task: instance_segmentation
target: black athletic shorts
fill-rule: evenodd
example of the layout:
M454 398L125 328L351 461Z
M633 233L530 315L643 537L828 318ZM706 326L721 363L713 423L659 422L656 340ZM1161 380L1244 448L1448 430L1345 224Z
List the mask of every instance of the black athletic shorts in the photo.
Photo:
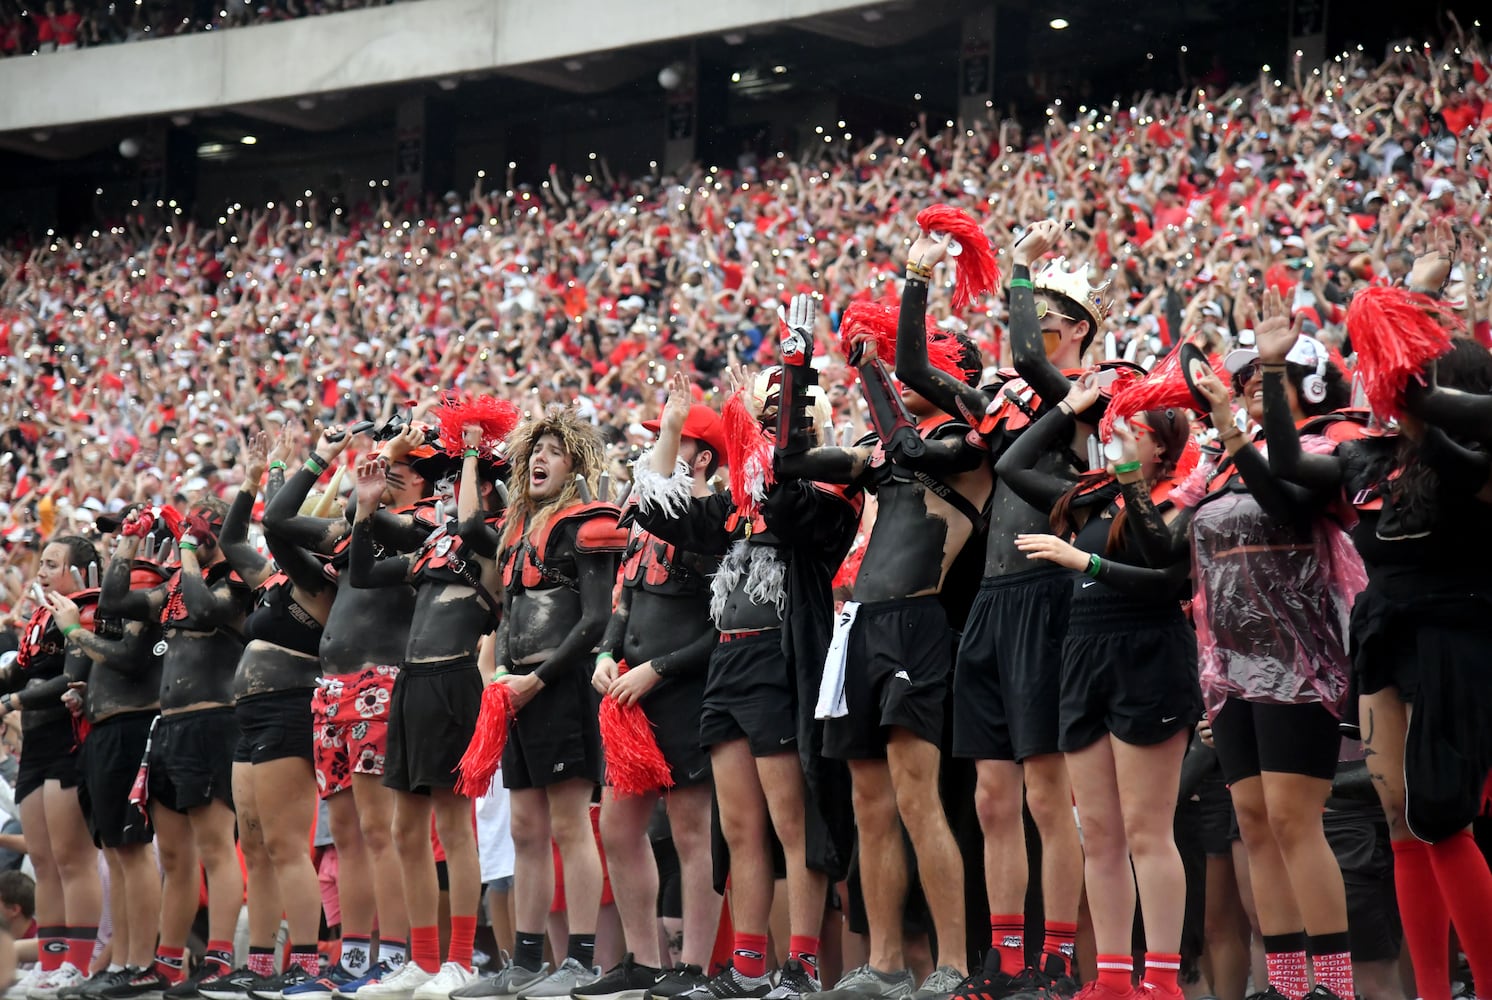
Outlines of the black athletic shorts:
M1375 805L1368 809L1327 810L1322 814L1325 833L1342 873L1346 894L1349 939L1352 958L1355 962L1398 961L1402 933L1396 897L1391 844L1381 810Z
M1040 569L982 581L971 608L958 652L953 684L953 752L957 757L1018 761L1059 751L1058 731L1062 648L1071 605L1072 573L1062 569Z
M459 778L455 771L473 736L480 707L483 682L474 659L427 664L402 664L389 702L388 743L382 784L397 791L428 795L435 788L452 789Z
M657 743L669 767L674 787L678 789L711 781L711 767L708 753L700 744L699 729L688 721L698 718L703 701L706 678L705 671L697 671L689 675L664 679L640 700L640 705L653 727Z
M301 758L311 761L314 755L313 715L311 705L313 689L295 689L241 697L236 701L235 714L239 729L239 737L234 756L235 763L261 764L288 758Z
M795 685L782 650L783 635L776 629L735 638L725 633L711 655L699 725L699 743L706 748L742 738L747 740L752 755L758 757L797 751L797 705Z
M1336 773L1341 737L1337 718L1318 702L1287 705L1248 701L1230 697L1213 720L1213 739L1225 780L1230 784L1259 775L1263 771L1303 775L1330 781Z
M19 803L50 780L55 780L64 788L76 787L79 783L77 736L70 716L23 729L22 746L15 788L15 801Z
M152 803L183 813L206 806L215 798L232 807L232 762L239 734L234 707L225 706L171 715L163 715L155 730L149 760L149 797Z
M1068 633L1064 642L1061 681L1059 748L1066 753L1086 748L1107 734L1133 746L1156 745L1194 726L1202 711L1195 632L1174 605L1169 613L1137 608L1130 602L1095 602L1075 601Z
M1220 772L1216 771L1201 780L1193 797L1178 803L1176 824L1181 827L1184 816L1186 824L1194 828L1206 857L1231 857L1233 843L1239 838L1230 794Z
M859 605L846 648L845 698L848 715L825 722L824 751L827 757L847 760L884 759L891 727L898 727L931 744L941 746L952 665L952 636L945 612L937 594Z
M604 762L598 723L599 695L589 682L589 670L578 665L559 672L514 718L504 752L501 773L504 786L511 790L542 788L572 779L600 782L603 776ZM687 720L680 720L679 728L689 728ZM533 668L517 667L515 673Z
M146 816L128 800L143 759L152 723L159 713L153 709L122 713L94 723L79 755L80 784L79 803L95 845L102 848L114 848L151 842L154 831Z

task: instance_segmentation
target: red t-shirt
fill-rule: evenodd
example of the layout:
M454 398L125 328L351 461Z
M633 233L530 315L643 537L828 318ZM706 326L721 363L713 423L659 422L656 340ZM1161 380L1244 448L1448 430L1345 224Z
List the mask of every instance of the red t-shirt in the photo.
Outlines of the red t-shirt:
M36 30L38 44L45 44L55 41L55 24L53 19L44 16L37 19Z
M63 12L52 19L57 39L58 45L72 45L78 43L78 33L82 18L77 12Z

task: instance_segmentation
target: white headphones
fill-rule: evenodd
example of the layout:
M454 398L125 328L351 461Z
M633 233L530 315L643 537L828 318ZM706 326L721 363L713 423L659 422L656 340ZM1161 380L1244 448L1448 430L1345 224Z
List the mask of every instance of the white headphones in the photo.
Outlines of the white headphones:
M1312 338L1301 337L1300 346L1309 342L1311 351L1315 359L1315 371L1302 379L1300 393L1307 403L1315 405L1323 402L1326 398L1328 390L1326 377L1329 361L1329 356L1320 343Z

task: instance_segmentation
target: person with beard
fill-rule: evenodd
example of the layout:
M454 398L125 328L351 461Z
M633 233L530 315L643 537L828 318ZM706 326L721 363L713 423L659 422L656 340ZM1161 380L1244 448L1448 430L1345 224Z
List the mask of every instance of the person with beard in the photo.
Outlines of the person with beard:
M60 700L69 683L65 670L68 643L50 595L73 594L92 616L97 595L83 595L87 567L97 565L99 556L91 543L78 535L63 535L50 540L42 550L35 582L43 598L25 628L17 658L0 677L0 684L9 692L0 697L0 709L7 713L21 708L23 748L15 790L27 847L35 867L40 972L23 980L28 994L51 999L61 989L80 986L86 979L102 909L102 890L97 871L97 852L90 840L78 796L78 737L70 713Z
M78 602L59 593L48 597L57 624L66 632L70 646L66 668L70 691L64 698L76 705L90 729L79 756L80 804L95 844L103 850L110 874L113 963L76 989L79 996L127 1000L148 991L134 981L154 965L155 933L160 918L161 886L153 848L154 833L147 815L131 803L131 792L159 710L161 658L153 649L161 634L159 622L127 621L110 615L106 608L94 610L93 631L83 627ZM149 589L159 585L169 574L153 561L137 560L132 575L132 589ZM117 523L105 525L101 517L100 528L116 529Z
M588 809L603 770L596 700L590 681L596 648L606 629L619 556L628 541L611 503L590 499L592 485L604 465L600 435L571 408L552 407L520 423L507 441L511 497L499 539L504 593L502 621L496 633L494 683L507 685L514 711L502 760L502 781L510 793L511 829L515 854L515 950L509 965L493 980L461 992L457 998L516 995L522 999L566 997L598 978L594 961L595 934L602 889L602 868ZM561 957L561 942L552 942L558 966L551 971L543 961L544 926L554 892L552 843L559 847L570 936Z
M608 789L601 808L600 831L628 952L621 963L594 982L575 991L576 1000L642 1000L686 992L704 981L722 904L712 885L710 763L693 728L674 724L699 715L709 654L719 640L709 615L709 582L719 559L677 548L634 525L625 551L614 609L596 659L592 687L622 704L637 703L652 723L673 783L667 790L632 796ZM709 481L726 452L720 418L709 406L694 403L689 379L677 375L660 419L643 425L666 439L679 438L674 474L666 478L652 472L652 455L646 452L634 462L635 493L652 501L680 506L712 492ZM663 970L657 920L659 873L648 831L660 795L664 796L672 839L677 850L683 920L683 947L674 968Z
M296 1000L331 1000L332 994L347 996L396 972L405 962L408 924L399 865L392 843L393 792L382 784L387 752L388 711L399 663L407 646L416 593L411 586L355 588L348 573L350 528L344 518L328 523L298 514L321 474L316 470L332 461L331 448L318 450L316 464L300 470L265 507L265 530L331 557L322 570L338 589L318 645L322 675L312 701L316 727L313 749L317 786L328 806L332 836L338 852L338 890L343 915L342 954L339 965L312 982L284 991ZM435 502L426 498L451 463L427 442L424 428L406 423L379 450L388 467L374 541L375 559L418 549L436 521ZM371 935L376 914L379 940L377 962L373 962Z
M825 718L825 753L848 762L853 788L860 868L870 943L868 963L847 972L825 997L933 998L949 996L967 976L963 865L940 796L940 759L955 647L942 591L966 543L983 534L992 481L985 449L968 441L970 430L909 388L897 392L877 354L876 329L862 331L855 306L842 323L861 348L856 362L877 433L853 448L811 447L803 440L789 440L780 448L779 474L796 478L863 485L876 496L876 515L853 586L853 598L842 610L819 698L818 714ZM907 867L902 826L909 835L924 896L931 911L938 949L935 969L918 988L903 954L903 910L907 893ZM971 385L983 369L973 344L936 331L945 372Z
M393 975L358 989L357 996L377 1000L440 1000L473 981L471 958L480 894L480 877L471 800L455 792L457 766L475 728L482 685L476 659L481 636L492 630L501 608L492 594L501 581L489 524L501 516L498 465L491 451L483 455L484 428L472 423L462 427L463 455L455 524L440 524L417 554L376 557L373 517L389 491L387 461L380 455L362 462L357 468L357 511L353 526L348 569L354 588L415 587L415 601L402 663L389 702L384 784L394 792L393 828L411 926L409 960ZM430 832L432 812L449 871L451 931L448 953L442 964L438 926L439 888Z
M160 694L161 718L152 737L148 766L148 802L164 879L156 970L177 984L167 992L229 984L233 955L232 940L244 894L244 881L235 844L235 817L232 801L232 762L239 734L232 707L233 675L244 646L243 623L253 604L252 593L227 562L216 541L227 509L220 499L200 500L183 522L179 542L180 566L166 584L147 590L130 589L139 540L153 528L157 514L145 508L126 519L113 557L104 575L100 598L115 615L128 620L160 623L165 634L152 650L163 657ZM183 953L196 908L199 865L206 868L209 921L207 950L196 981L184 980Z
M1016 544L1017 535L1045 530L1049 513L1031 506L998 478L993 493L983 579L961 640L954 673L953 752L976 760L976 808L985 836L985 879L990 906L991 946L982 969L973 971L956 996L997 1000L1013 993L1071 993L1076 922L1082 883L1081 849L1072 810L1070 784L1059 744L1060 649L1071 596L1071 581L1059 567L1033 568ZM1090 286L1084 269L1068 271L1058 258L1033 275L1031 267L1057 245L1063 225L1045 219L1029 226L1011 249L1014 263L1009 291L1015 379L985 390L936 369L928 360L925 314L932 267L949 256L947 235L923 235L909 248L896 355L896 376L947 414L970 414L995 459L1037 417L1067 397L1070 380L1099 331L1106 309L1100 289ZM1045 935L1037 967L1028 968L1024 918L1028 876L1022 790L1040 836ZM1075 422L1070 439L1056 442L1041 458L1039 469L1077 482L1087 468L1086 445L1093 431L1088 417Z

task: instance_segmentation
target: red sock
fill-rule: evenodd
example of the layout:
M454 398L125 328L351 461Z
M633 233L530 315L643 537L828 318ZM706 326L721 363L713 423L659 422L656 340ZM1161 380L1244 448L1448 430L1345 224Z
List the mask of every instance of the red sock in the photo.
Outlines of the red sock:
M1075 941L1077 926L1075 922L1064 922L1047 920L1045 924L1045 937L1043 947L1043 966L1048 955L1061 959L1064 964L1064 970L1070 973L1074 966L1075 948Z
M451 933L447 961L455 963L466 969L471 969L472 954L477 920L475 915L451 916Z
M432 925L425 927L411 927L410 932L410 949L409 960L414 962L423 970L433 974L440 970L440 951L438 927Z
M1289 934L1264 936L1269 984L1289 1000L1300 1000L1310 988L1307 969L1306 946L1306 937L1303 931Z
M1450 976L1448 960L1450 917L1436 880L1428 845L1417 839L1393 841L1395 886L1404 935L1414 967L1417 991L1422 1000L1451 1000Z
M1026 966L1024 934L1025 919L1023 913L1012 915L990 915L991 933L991 946L1000 953L1000 970L1008 975L1016 975Z
M766 950L768 941L766 934L751 934L736 932L734 936L734 942L731 960L734 967L741 975L755 978L759 978L765 975Z
M42 971L49 972L58 969L66 959L68 953L67 930L64 926L46 926L38 928L38 961Z
M1147 952L1145 956L1144 983L1169 996L1179 996L1181 992L1178 980L1181 958L1180 954ZM1350 997L1343 1000L1351 1000Z
M318 948L314 945L308 947L293 945L290 955L290 966L298 966L305 970L312 978L318 977L320 970L320 958Z
M790 935L789 959L797 959L811 976L817 979L819 974L818 965L818 953L820 946L820 938L803 935Z
M1107 991L1120 996L1128 995L1133 987L1133 957L1129 955L1114 955L1100 954L1095 957L1098 973L1096 983Z
M162 946L158 946L152 969L173 984L181 983L185 976L184 966L185 962L184 956L185 952L184 948L173 948Z
M1449 839L1429 846L1428 851L1438 885L1456 931L1461 948L1470 963L1474 980L1492 984L1492 915L1488 909L1488 900L1492 900L1492 872L1468 830L1463 830Z
M67 947L66 960L86 976L90 965L98 931L97 926L74 926L67 929Z
M274 966L274 951L272 947L267 948L251 946L247 962L249 970L261 978L273 977L276 973ZM225 968L219 971L224 974L231 971L231 968Z
M1343 1000L1354 1000L1355 996L1349 938L1346 930L1335 934L1309 936L1308 943L1316 985L1324 987Z

